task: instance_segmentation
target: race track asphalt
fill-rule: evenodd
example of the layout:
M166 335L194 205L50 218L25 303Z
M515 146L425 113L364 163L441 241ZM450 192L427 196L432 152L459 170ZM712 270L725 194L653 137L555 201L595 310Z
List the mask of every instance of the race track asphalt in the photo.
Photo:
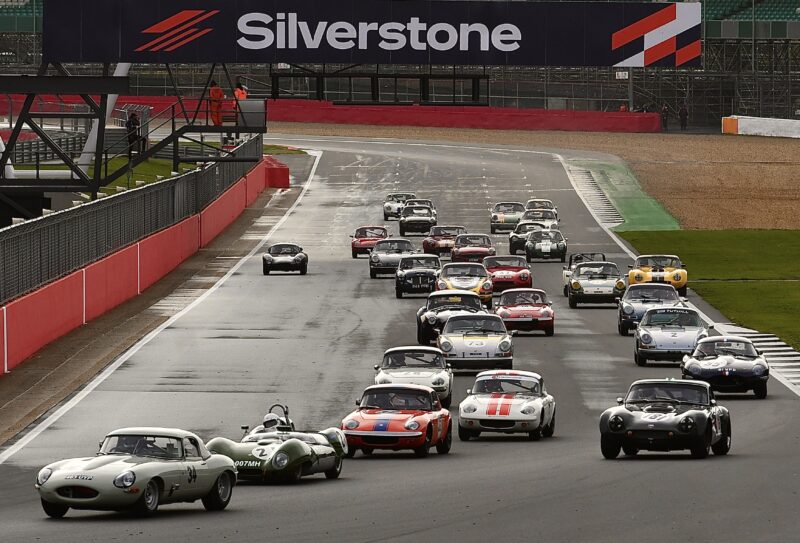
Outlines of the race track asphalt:
M556 201L571 251L601 251L624 267L630 259L595 222L573 190L561 164L550 154L454 145L415 145L404 142L365 142L291 136L282 142L324 151L312 185L271 241L298 241L310 256L309 275L261 275L260 255L251 258L217 290L148 343L83 400L0 467L0 540L77 542L134 539L153 541L434 541L775 541L795 541L798 531L800 418L798 398L773 379L767 400L754 400L751 395L721 395L720 402L732 412L733 444L730 456L693 460L686 453L650 454L607 462L600 454L597 418L636 378L680 376L676 364L637 368L632 361L632 339L618 336L614 305L569 309L561 292L561 262L535 262L534 283L550 292L556 312L556 336L515 337L515 368L539 371L557 402L556 436L536 442L505 436L454 443L451 454L418 459L406 453L379 453L346 461L339 481L315 476L293 486L239 485L226 512L208 514L199 503L166 506L150 520L112 513L72 511L61 522L45 518L32 483L40 466L61 458L92 455L105 432L122 426L159 425L191 429L207 440L217 435L239 437L241 424L257 424L268 404L287 403L299 428L318 429L337 425L374 374L372 369L386 347L415 343L414 315L424 298L395 300L392 278L369 280L367 258L350 259L348 235L360 224L382 224L381 203L386 192L409 189L436 202L440 224L462 224L475 232L488 232L488 204L544 196ZM468 375L455 380L454 414L472 380ZM503 254L508 252L505 233L493 236Z

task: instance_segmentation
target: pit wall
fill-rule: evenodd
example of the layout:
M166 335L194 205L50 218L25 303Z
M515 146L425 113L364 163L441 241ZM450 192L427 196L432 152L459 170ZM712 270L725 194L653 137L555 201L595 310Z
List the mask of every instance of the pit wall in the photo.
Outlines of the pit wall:
M800 138L800 120L782 119L751 117L743 116L722 117L722 132L726 134L741 135L751 135L777 137Z
M605 132L661 132L661 120L659 113L610 112L506 108L482 106L386 105L361 105L337 104L327 101L282 99L268 101L268 119L273 121L338 124L383 125L513 130L549 130ZM117 108L127 104L149 105L153 108L152 113L161 112L175 103L175 98L167 96L121 96L117 102ZM193 112L197 106L198 99L184 99L185 107ZM0 102L0 115L8 109L7 103ZM53 101L58 102L60 98L43 96L44 102ZM14 95L20 104L25 97ZM81 99L77 97L64 97L76 102ZM205 107L201 107L201 119L205 114Z
M147 237L104 258L8 303L0 309L0 364L6 373L18 366L46 345L141 293L172 271L201 248L206 246L228 226L267 188L285 188L289 187L288 168L271 157L266 157L200 213Z

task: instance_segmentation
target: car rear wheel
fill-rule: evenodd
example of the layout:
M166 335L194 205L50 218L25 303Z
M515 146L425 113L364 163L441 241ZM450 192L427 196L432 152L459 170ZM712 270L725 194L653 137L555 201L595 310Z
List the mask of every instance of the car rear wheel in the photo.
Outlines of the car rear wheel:
M619 441L616 437L602 433L601 438L601 451L604 458L609 459L615 459L619 454L621 449L621 445Z
M438 454L448 454L451 448L452 444L452 424L448 426L447 433L443 440L436 444L436 449Z
M637 366L643 367L647 365L647 358L643 356L639 353L638 349L635 349L634 354L634 361Z
M150 480L145 487L140 498L137 501L134 506L134 511L141 516L149 516L155 513L158 509L160 496L160 488L156 481Z
M732 441L732 438L730 422L726 422L723 426L723 434L720 440L711 447L714 454L720 456L727 455L730 449Z
M64 517L69 510L69 506L65 505L48 502L42 499L41 504L44 511L49 517L59 519Z
M233 481L229 472L223 472L217 479L212 488L206 496L202 498L202 502L206 510L211 511L219 511L225 509L230 501L232 495Z
M334 479L338 478L342 471L343 461L342 457L338 457L336 463L334 467L324 472L326 478L330 479Z
M755 385L753 390L754 394L757 399L765 399L767 396L767 382L760 382Z
M634 446L630 445L623 445L622 448L623 453L627 456L635 456L639 453L639 449Z

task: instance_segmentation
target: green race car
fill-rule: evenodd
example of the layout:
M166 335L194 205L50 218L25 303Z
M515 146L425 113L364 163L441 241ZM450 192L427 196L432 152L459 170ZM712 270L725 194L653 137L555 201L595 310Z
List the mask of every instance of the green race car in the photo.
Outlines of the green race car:
M492 235L501 229L513 230L526 210L524 204L517 202L501 202L488 209L491 212L490 225Z
M210 451L230 457L237 468L239 480L266 482L297 482L302 476L324 473L327 478L332 479L338 478L342 469L343 458L347 452L347 442L344 434L340 429L331 428L318 432L299 432L294 430L294 425L288 417L288 407L277 405L272 407L263 424L248 432L249 426L242 426L245 434L239 442L220 437L210 440L207 445ZM271 412L276 407L283 409L284 417L279 417Z

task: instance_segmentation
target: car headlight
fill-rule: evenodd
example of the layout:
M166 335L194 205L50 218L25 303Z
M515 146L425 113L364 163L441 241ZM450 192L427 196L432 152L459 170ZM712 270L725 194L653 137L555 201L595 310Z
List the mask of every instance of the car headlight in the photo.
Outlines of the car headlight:
M351 420L346 421L344 425L346 429L354 430L355 429L359 427L359 421L354 419L349 419Z
M405 272L399 270L396 274L397 277L399 278L403 278L405 274Z
M432 325L436 323L437 319L437 315L434 313L431 313L427 314L426 319L428 323Z
M493 214L491 218L491 220L495 221L498 220L498 216L495 214Z
M508 318L511 316L511 312L505 309L499 309L496 314L502 318Z
M635 281L642 281L643 279L643 275L639 273L636 273L634 277Z
M120 488L127 488L131 487L134 483L136 479L135 474L131 471L125 471L117 476L113 481L114 486Z
M296 262L300 262L302 260L302 256L298 254L299 255L295 255L294 259Z
M419 429L420 425L416 420L411 420L407 422L406 422L404 426L406 429L411 430L415 430Z
M510 340L506 339L504 339L499 343L498 347L500 351L504 352L508 352L511 348L512 344Z
M431 382L433 386L441 386L445 384L445 380L442 376L438 376L434 378L433 378Z
M581 284L577 281L573 281L571 286L573 290L581 290Z
M441 280L437 282L437 288L441 290L447 289L447 284L445 281Z
M678 424L678 429L682 432L687 433L692 431L695 427L695 423L692 418L687 416L681 419Z
M676 281L676 282L681 280L681 274L677 272L676 271L673 275L673 280Z
M391 205L388 203L384 205L384 209L389 210L391 210Z
M402 217L400 220L400 222L405 222L407 219L407 217Z
M489 282L488 280L481 285L482 290L491 290L493 286L493 285L490 280Z
M380 260L378 255L374 253L373 252L370 256L370 260L377 263Z
M645 332L640 335L640 341L643 343L648 344L652 342L653 340L652 336L648 333Z
M453 346L451 342L447 340L442 340L440 343L440 349L445 352L448 352L452 350Z
M553 310L548 308L544 308L541 312L541 316L546 317L551 317L553 314Z
M521 413L525 415L532 415L536 413L536 407L533 405L528 405L521 409Z
M494 255L496 254L496 250L492 247L489 248L489 253L490 255Z
M608 425L610 430L616 432L622 431L625 427L624 420L621 416L617 415L612 415L608 421Z
M559 242L557 245L558 248L562 249L566 247L566 244L563 242ZM552 229L552 224L551 227Z
M757 376L760 376L764 374L766 370L766 367L760 364L755 364L753 367L753 374Z
M621 290L625 289L625 283L621 280L620 280L616 282L615 286L617 290Z
M467 404L462 407L461 410L464 413L469 414L473 413L477 411L477 406L473 404Z
M627 315L630 315L634 313L634 308L632 305L625 303L622 308L623 313Z
M520 280L525 281L526 281L529 279L530 275L527 273L521 273L519 276Z
M274 467L278 469L282 469L286 467L289 462L289 455L283 451L278 451L273 458L272 462Z
M694 375L698 375L702 373L702 369L699 364L693 363L691 363L685 366L685 367L688 372Z
M381 376L378 380L377 384L391 384L392 382L391 378L390 378L387 376Z
M41 485L45 484L52 474L52 469L48 468L44 468L39 471L37 478L37 484Z

